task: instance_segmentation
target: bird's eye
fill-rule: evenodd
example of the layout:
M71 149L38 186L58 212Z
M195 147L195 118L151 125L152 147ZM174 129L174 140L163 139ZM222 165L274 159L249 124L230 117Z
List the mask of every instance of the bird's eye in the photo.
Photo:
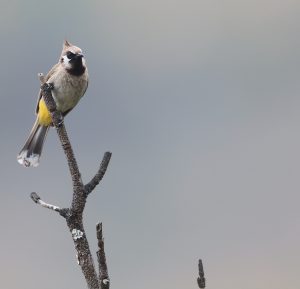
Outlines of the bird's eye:
M69 51L68 50L67 55L68 59L70 59L74 58L75 54Z

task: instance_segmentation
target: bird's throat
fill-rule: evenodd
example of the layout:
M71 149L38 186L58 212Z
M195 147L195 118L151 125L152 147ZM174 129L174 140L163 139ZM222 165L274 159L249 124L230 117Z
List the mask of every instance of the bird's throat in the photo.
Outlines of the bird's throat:
M68 68L66 69L68 73L75 76L79 76L83 75L86 69L84 65L83 67L82 59L80 58L78 58L73 61L69 63L71 63L71 68Z

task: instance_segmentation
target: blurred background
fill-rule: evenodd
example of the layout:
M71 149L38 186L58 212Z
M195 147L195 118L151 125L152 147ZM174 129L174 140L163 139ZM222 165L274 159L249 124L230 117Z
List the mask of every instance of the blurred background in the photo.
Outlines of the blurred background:
M299 78L300 49L299 24L300 1L294 0L184 0L127 0L75 1L1 0L0 8L1 64L1 104L0 108L1 162L0 226L1 230L0 263L1 287L7 289L87 288L77 262L72 240L63 218L34 204L29 196L32 191L37 191L45 201L64 207L69 206L72 194L71 182L65 158L54 129L48 134L39 168L26 169L17 163L16 157L30 131L35 118L34 112L39 86L37 72L45 73L58 61L65 38L83 49L89 68L90 84L86 94L77 107L67 117L65 122L85 183L94 175L105 151L113 151L112 160L104 180L89 198L85 212L85 225L92 252L96 252L95 224L103 221L107 259L112 288L151 289L197 288L197 261L203 259L208 288L277 289L299 289L300 248L299 204L300 198L300 117Z

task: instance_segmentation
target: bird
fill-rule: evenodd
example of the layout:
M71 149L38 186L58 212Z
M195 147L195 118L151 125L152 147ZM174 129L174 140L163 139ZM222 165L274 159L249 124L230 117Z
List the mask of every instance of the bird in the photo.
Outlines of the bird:
M45 82L53 85L52 94L56 104L57 110L61 112L64 117L74 108L85 93L87 89L89 80L86 62L81 49L78 47L65 40L63 44L63 48L58 63L53 66L45 77ZM22 165L26 167L38 167L44 143L49 127L53 126L50 112L48 110L40 90L36 107L36 119L31 131L23 147L17 157L17 161Z

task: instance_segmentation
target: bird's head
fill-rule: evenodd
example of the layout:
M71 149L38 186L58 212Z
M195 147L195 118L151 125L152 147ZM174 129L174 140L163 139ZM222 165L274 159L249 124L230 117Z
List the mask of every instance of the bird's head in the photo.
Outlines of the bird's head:
M60 58L60 62L62 65L70 74L78 76L82 75L85 72L86 68L86 63L81 49L78 47L65 40L63 46L63 48L62 53Z

